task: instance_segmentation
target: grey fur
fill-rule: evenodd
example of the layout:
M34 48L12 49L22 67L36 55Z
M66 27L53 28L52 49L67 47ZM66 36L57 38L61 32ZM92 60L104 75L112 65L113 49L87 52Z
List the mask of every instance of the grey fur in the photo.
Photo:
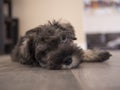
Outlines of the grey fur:
M48 21L48 23L37 27L26 32L26 34L22 37L19 40L12 53L12 60L27 65L31 65L40 66L47 69L69 69L78 67L80 63L85 61L94 62L101 62L106 60L109 59L110 55L110 53L106 51L98 51L95 54L96 51L92 50L86 51L83 50L75 44L74 43L73 41L76 40L75 34L73 26L69 23L61 23L54 20L53 22Z

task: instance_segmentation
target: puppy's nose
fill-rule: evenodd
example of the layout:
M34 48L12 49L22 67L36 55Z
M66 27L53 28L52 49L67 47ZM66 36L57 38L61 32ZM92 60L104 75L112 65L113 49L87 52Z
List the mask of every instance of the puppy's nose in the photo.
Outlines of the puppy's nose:
M70 65L72 62L72 58L71 57L67 57L64 62L65 65Z
M76 37L72 37L73 40L77 40L77 38Z

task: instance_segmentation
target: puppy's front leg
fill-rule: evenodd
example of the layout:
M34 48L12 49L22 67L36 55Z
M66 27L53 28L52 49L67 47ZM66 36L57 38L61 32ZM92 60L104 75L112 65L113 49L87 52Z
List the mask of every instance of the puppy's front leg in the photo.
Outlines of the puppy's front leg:
M83 62L101 62L105 61L109 59L111 55L108 51L100 50L85 50L83 54Z

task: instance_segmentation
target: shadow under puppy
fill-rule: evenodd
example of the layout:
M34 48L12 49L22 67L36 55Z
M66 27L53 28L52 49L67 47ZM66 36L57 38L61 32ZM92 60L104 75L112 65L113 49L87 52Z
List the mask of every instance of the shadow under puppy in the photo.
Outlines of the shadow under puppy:
M26 34L22 37L19 40L12 53L12 60L18 62L19 62L22 64L29 65L33 65L40 66L47 69L70 69L78 67L80 63L85 62L83 61L92 62L102 62L108 59L111 55L109 52L101 50L83 50L74 43L73 41L76 40L75 34L73 26L69 23L61 23L57 21L54 20L53 22L48 21L48 23L37 27L26 32Z

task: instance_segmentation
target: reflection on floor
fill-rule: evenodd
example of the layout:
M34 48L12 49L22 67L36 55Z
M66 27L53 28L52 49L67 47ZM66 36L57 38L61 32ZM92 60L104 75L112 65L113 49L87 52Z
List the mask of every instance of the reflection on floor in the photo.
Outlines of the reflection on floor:
M113 55L113 57L109 60L103 63L82 63L78 69L70 70L45 70L38 67L34 67L26 66L16 63L15 63L11 61L9 56L0 56L0 90L120 90L120 59L119 61L120 55L120 51L112 51Z

